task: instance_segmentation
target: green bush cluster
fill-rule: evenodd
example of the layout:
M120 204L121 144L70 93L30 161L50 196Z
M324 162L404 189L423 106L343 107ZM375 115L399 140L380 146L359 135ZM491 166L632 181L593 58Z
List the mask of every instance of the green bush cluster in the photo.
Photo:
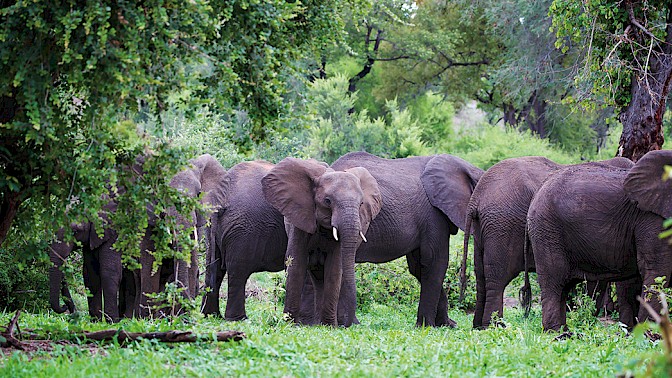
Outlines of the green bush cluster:
M358 308L366 312L376 303L383 303L391 306L398 304L409 306L417 306L419 299L420 287L418 281L409 273L405 258L401 258L388 263L380 264L363 263L356 265L357 299Z
M0 249L0 310L4 310L11 311L25 308L36 311L48 308L49 304L48 299L49 292L48 275L49 263L43 259L37 258L31 258L27 260L19 259L19 257L6 249Z

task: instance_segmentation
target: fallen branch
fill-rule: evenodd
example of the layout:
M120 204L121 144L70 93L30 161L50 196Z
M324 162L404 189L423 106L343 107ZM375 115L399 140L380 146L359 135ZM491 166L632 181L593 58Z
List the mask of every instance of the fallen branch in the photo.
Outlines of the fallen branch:
M10 321L5 330L5 331L0 333L0 347L13 347L20 350L24 350L23 343L14 336L15 329L17 326L18 318L20 314L20 310L17 310L15 314Z
M211 341L239 341L247 337L244 332L234 330L217 332L208 334L198 335L190 331L184 331L174 330L163 332L128 332L121 329L111 329L91 332L86 331L74 334L83 342L88 343L99 341L111 341L116 340L121 344L140 339L157 340L161 342L169 342L173 343L182 342ZM47 343L52 344L66 341L64 340L40 340L38 335L31 333L26 335L30 342L22 342L14 336L15 330L18 329L18 320L21 310L17 310L4 331L0 333L0 347L7 348L15 348L21 350L29 349L30 345L41 343Z
M92 332L84 332L83 337L88 341L111 341L115 339L121 343L136 340L140 338L152 340L158 340L162 342L189 342L214 340L219 341L240 341L246 337L244 333L240 331L227 331L217 332L211 335L197 335L190 331L176 331L139 333L133 332L127 332L123 330L103 330Z

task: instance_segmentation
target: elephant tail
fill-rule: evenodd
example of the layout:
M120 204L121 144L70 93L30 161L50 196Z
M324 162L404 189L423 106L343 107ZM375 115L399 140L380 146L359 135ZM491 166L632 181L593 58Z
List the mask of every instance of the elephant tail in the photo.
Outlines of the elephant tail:
M467 213L464 235L463 254L461 263L460 272L460 288L459 301L461 302L464 300L467 282L466 268L467 262L469 242L471 231L473 217L471 213Z
M528 253L530 249L530 245L527 226L526 225L525 232L524 255L524 286L520 289L519 294L519 299L524 309L524 316L528 317L531 310L531 296L532 298L531 287L529 278L528 263Z

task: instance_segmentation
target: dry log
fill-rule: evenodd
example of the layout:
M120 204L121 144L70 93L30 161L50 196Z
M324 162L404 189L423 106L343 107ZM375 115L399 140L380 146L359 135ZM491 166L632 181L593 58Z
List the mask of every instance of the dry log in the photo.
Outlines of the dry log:
M23 343L14 336L15 328L17 328L18 318L21 311L17 310L15 314L10 321L5 330L5 331L0 333L0 347L13 347L20 350L24 350Z
M184 331L174 330L163 332L128 332L121 329L111 329L98 331L78 333L74 335L78 337L84 342L107 341L117 340L120 343L136 340L140 338L174 343L179 342L214 341L239 341L247 337L243 332L234 330L217 332L203 335L198 335L190 331ZM0 332L0 347L12 347L17 349L24 350L27 344L17 339L14 335L16 329L18 329L18 318L20 314L20 310L18 310L10 321L4 332ZM30 334L29 338L33 342L43 342L58 343L58 340L36 340L36 334Z
M240 341L246 337L244 333L240 331L227 331L217 332L213 334L197 335L190 331L176 331L139 333L137 332L127 332L123 330L103 330L92 332L84 332L83 335L86 340L97 341L110 341L116 339L121 343L136 340L140 338L154 340L158 340L162 342L185 342L206 341L215 339L217 341Z

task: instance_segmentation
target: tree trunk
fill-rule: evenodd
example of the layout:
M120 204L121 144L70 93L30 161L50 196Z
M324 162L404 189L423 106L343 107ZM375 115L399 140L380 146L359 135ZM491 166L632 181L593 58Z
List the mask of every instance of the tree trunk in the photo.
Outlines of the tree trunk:
M536 90L532 95L530 99L529 104L530 111L527 112L526 117L526 122L530 130L534 133L538 135L540 139L544 139L547 135L545 127L546 120L545 115L547 103L542 97L541 99Z
M631 88L631 100L629 105L620 113L619 118L623 125L623 130L620 140L617 155L628 158L636 162L649 151L661 149L664 142L662 123L672 76L672 11L668 11L665 43L661 44L661 48L650 54L648 71L633 73Z
M0 246L4 243L12 223L18 211L18 209L21 203L20 196L21 198L21 193L17 192L9 192L2 195L2 203L0 203Z

